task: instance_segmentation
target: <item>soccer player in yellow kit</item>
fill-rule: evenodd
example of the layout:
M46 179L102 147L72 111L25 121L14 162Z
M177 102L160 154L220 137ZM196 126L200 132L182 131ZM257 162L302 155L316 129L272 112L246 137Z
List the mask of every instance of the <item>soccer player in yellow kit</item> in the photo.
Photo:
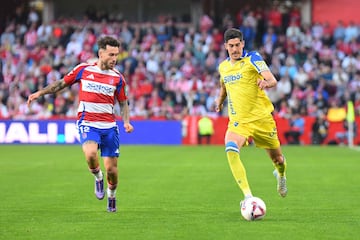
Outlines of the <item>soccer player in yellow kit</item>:
M225 137L225 149L227 157L231 170L236 181L243 193L245 198L251 197L252 193L247 180L246 171L240 159L240 148L247 145L249 137L253 139L256 146L265 149L272 161L275 168L273 173L277 180L277 190L281 197L285 197L287 193L285 170L286 164L277 134L276 124L272 116L273 106L266 94L264 90L276 86L277 81L265 62L257 51L248 52L244 50L245 43L243 39L243 35L241 31L232 27L224 32L224 46L228 53L229 57L220 63L218 70L220 74L220 90L219 95L216 101L216 111L222 111L224 100L227 98L229 121Z

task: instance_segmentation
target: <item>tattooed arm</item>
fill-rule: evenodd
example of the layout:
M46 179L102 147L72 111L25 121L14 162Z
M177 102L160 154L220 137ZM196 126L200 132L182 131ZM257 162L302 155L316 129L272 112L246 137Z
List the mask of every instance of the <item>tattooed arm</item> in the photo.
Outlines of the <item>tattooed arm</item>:
M125 131L129 133L133 131L134 129L132 125L130 123L130 113L128 105L128 100L119 102L121 112L120 113L122 117L124 124Z
M49 94L53 94L63 89L68 86L65 82L64 79L61 79L57 81L34 93L28 96L27 105L30 106L31 102L35 100L44 95Z

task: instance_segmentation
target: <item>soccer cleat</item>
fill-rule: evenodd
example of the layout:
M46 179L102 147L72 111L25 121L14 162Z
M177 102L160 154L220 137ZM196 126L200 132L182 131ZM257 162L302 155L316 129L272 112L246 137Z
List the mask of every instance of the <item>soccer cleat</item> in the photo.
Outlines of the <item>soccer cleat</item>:
M116 212L117 208L116 210L116 198L114 197L109 197L108 200L108 204L107 211L110 212Z
M278 172L276 169L273 171L273 175L276 177L277 181L277 190L281 197L286 197L287 193L286 178L285 176L279 176Z
M105 195L104 188L104 183L103 179L101 180L99 180L95 179L95 194L98 199L101 200L103 199Z

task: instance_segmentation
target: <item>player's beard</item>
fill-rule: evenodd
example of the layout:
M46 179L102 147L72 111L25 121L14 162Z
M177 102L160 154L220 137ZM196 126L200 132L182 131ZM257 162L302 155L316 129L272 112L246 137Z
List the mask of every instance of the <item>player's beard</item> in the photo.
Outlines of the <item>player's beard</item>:
M113 69L115 66L116 62L112 61L105 61L102 63L105 69Z
M108 68L111 69L115 67L116 62L112 61L109 61L108 64Z

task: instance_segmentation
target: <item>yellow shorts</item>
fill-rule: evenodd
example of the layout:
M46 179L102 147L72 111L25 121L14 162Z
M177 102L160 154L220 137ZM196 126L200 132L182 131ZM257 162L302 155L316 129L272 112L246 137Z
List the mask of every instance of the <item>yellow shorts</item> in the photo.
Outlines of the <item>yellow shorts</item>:
M256 146L261 148L268 149L275 149L279 147L280 143L278 138L276 124L272 116L271 116L248 123L240 123L233 121L229 121L228 126L228 131L230 131L240 135L246 137L247 141L251 137L254 141Z

